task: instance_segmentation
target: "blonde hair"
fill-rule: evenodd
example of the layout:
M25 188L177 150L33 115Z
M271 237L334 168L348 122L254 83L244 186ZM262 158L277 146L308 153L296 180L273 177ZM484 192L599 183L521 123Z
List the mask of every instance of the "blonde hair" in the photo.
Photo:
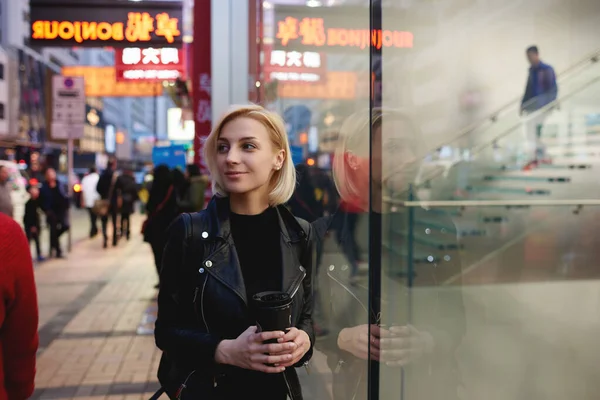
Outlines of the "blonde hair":
M207 138L204 145L203 154L208 168L211 173L213 192L218 195L224 197L228 196L220 179L216 160L218 141L224 126L228 123L238 118L249 118L258 121L266 128L269 133L272 144L276 151L284 149L284 160L281 169L275 170L269 184L269 206L275 206L286 203L293 195L296 185L296 171L292 160L289 142L284 122L280 116L258 105L248 105L234 106L222 116Z
M342 200L348 200L361 197L365 194L360 192L361 188L357 187L348 169L346 155L349 151L361 158L369 158L370 140L370 125L374 130L382 126L384 116L386 121L400 121L408 125L401 135L405 140L403 144L410 146L415 156L420 156L423 152L423 144L419 137L420 133L411 116L403 110L375 108L370 111L365 110L354 113L345 120L340 130L332 164L332 172L334 183ZM381 171L389 173L394 171Z

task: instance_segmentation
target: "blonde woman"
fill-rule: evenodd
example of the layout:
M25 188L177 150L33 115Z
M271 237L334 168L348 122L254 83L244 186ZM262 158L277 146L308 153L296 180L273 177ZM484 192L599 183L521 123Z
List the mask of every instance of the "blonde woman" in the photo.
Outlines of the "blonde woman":
M294 368L307 363L311 356L314 337L312 326L312 253L310 225L304 221L295 219L283 205L293 194L296 178L284 124L281 118L259 106L251 105L233 108L218 122L205 143L205 158L212 177L215 196L204 210L191 216L191 223L186 225L186 215L181 216L173 223L163 258L155 335L157 345L164 352L159 369L159 380L170 397L184 399L269 399L278 400L303 398ZM295 283L301 282L298 290L293 294L289 329L278 331L259 331L252 305L253 295L267 291L286 291Z

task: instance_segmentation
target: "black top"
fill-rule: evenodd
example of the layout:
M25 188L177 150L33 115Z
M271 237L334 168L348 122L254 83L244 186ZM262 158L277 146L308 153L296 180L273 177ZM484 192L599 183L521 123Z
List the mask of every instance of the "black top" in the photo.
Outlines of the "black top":
M241 267L249 303L254 294L265 291L282 290L282 278L280 238L280 230L278 216L276 209L271 207L257 215L242 215L231 212L231 231Z
M30 198L26 203L25 207L24 220L23 220L25 228L40 227L40 219L38 211L40 204L39 198L34 200Z
M242 215L231 212L230 220L231 224L231 231L243 276L249 305L251 303L251 299L254 294L266 291L282 290L282 258L280 244L280 231L278 214L275 208L270 207L259 215ZM247 386L248 393L261 393L261 398L271 400L286 399L286 389L282 374L268 374L253 371L248 376Z

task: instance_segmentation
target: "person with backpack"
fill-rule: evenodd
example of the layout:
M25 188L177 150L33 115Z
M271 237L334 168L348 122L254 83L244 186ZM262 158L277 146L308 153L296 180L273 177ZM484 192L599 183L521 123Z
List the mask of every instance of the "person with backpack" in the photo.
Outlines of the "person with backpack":
M180 215L169 228L169 237L163 255L155 332L156 345L163 351L158 373L159 382L170 398L194 398L227 400L243 398L271 400L302 399L302 393L295 367L306 365L311 358L314 341L312 314L312 229L306 221L295 218L284 205L294 192L296 177L284 124L281 118L258 105L236 107L220 120L205 142L204 155L213 180L213 190L216 194L205 209L197 213ZM254 295L269 291L288 291L291 298L290 328L277 331L261 331L254 303Z

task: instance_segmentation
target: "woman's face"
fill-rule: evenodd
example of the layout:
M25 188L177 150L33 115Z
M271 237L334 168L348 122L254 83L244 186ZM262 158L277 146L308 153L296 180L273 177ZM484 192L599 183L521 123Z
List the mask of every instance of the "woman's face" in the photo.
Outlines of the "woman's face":
M244 194L252 192L268 191L271 177L274 171L282 166L284 158L284 150L278 150L274 149L268 130L262 123L250 118L241 117L227 123L223 128L217 143L217 163L220 180L225 190L230 194Z
M350 149L347 168L352 171L350 177L363 203L369 202L369 190L384 190L405 191L409 184L413 183L418 169L418 161L412 150L413 145L411 137L407 136L406 132L410 132L405 124L395 121L390 121L377 128L373 132L371 145L372 151L372 160L368 155L369 142L365 143L367 150L360 148ZM372 177L370 177L369 170L371 166ZM355 151L362 155L356 155Z

